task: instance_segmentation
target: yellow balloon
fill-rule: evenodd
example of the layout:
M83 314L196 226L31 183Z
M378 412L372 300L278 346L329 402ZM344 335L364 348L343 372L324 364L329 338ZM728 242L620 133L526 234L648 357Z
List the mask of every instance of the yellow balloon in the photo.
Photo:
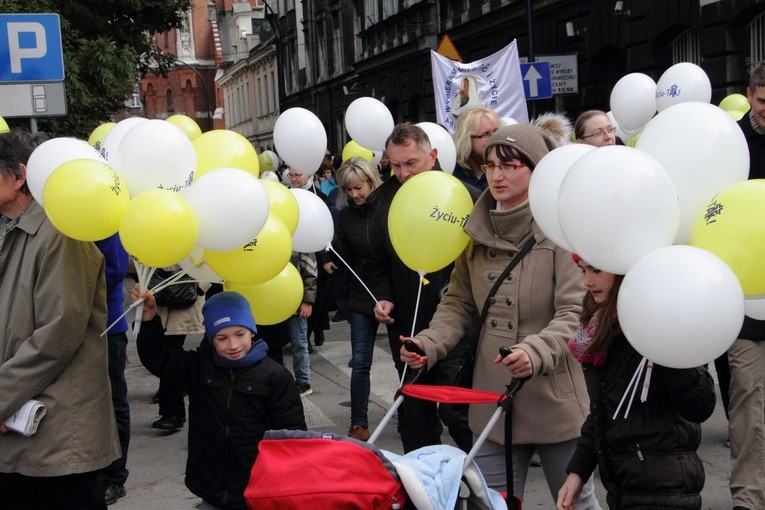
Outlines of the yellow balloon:
M727 113L732 117L734 121L738 122L747 112L743 111L731 110L727 110L726 113Z
M225 280L242 284L262 283L276 277L289 261L292 253L292 244L291 235L282 221L270 213L264 226L253 241L240 248L227 251L217 251L205 250L204 257L211 269Z
M211 170L222 168L239 168L259 177L259 162L257 153L251 143L244 136L229 130L219 129L206 132L192 140L197 160L196 172L194 176L195 180Z
M129 195L124 183L113 169L103 162L90 159L75 159L62 164L53 171L47 180L43 190L43 203L47 215L55 227L66 236L83 241L95 241L107 238L117 232L122 214L129 201Z
M291 235L295 233L298 223L299 210L297 200L287 187L279 183L263 179L260 181L264 187L268 196L270 213L279 218L287 228Z
M344 147L342 151L342 158L344 162L353 157L360 157L364 159L369 162L372 162L374 158L374 154L373 151L362 146L353 140L350 140Z
M746 96L742 94L738 93L734 93L727 96L720 102L719 107L725 111L740 111L745 113L748 112L751 106Z
M228 282L224 282L224 289L241 293L249 302L257 325L273 325L284 321L294 314L300 306L303 298L303 282L298 270L289 262L284 269L275 277L263 283L249 285L245 285Z
M261 153L258 157L259 161L259 167L261 172L269 171L270 170L274 170L273 163L272 159L270 155L265 153Z
M142 264L154 267L163 267L175 265L189 255L196 245L198 233L198 220L191 206L179 193L164 189L150 189L136 195L125 207L119 227L119 234L126 251L135 257Z
M445 267L456 259L466 246L470 237L462 230L472 210L473 204L469 192L459 180L446 172L438 171L427 171L408 179L395 195L390 207L388 218L388 226L391 242L396 253L409 268L422 273L434 272Z
M10 132L10 129L7 123L1 115L0 118L0 133L9 132Z
M742 286L746 298L765 296L765 272L762 268L762 262L765 258L765 224L762 220L765 216L765 178L740 182L728 187L711 199L704 211L701 212L693 230L690 244L713 253L723 260L734 272Z
M202 134L201 129L195 120L185 115L178 114L167 117L166 121L178 126L191 140L193 140Z
M108 133L117 123L112 122L106 122L108 123L103 123L94 129L91 133L88 139L88 144L95 148L100 154L102 147L105 138Z

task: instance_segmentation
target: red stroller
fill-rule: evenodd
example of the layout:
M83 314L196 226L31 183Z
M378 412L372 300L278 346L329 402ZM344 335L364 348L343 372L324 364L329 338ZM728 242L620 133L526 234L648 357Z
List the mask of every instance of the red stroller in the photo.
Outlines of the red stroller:
M463 462L463 473L473 465L472 461L491 430L504 412L511 413L513 397L526 381L514 379L503 394L455 387L406 384L399 391L396 400L367 443L329 433L293 431L268 431L260 444L258 457L252 469L250 481L244 494L249 509L298 509L311 508L334 509L393 509L418 508L409 498L395 467L373 444L380 435L406 396L450 404L479 403L495 403L497 409ZM508 447L507 467L508 509L521 510L521 502L513 493L511 448ZM460 508L467 508L469 498L473 501L469 483L463 481L460 485ZM507 419L505 428L506 444L511 446L512 420ZM477 507L488 508L484 494L478 494Z

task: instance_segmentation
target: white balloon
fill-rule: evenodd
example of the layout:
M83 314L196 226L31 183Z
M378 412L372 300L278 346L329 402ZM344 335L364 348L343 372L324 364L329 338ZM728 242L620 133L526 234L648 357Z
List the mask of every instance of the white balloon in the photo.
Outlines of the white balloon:
M679 197L680 211L680 223L675 243L689 243L696 220L714 195L731 185L748 179L750 163L747 142L739 126L726 112L711 104L698 102L685 102L673 106L661 112L646 125L635 147L650 155L662 164L672 180Z
M448 131L440 125L430 122L421 122L416 125L423 129L428 136L432 147L437 149L437 158L442 170L450 174L452 174L456 165L456 147L452 138Z
M517 124L518 123L514 118L507 116L503 117L502 116L500 120L501 122L501 126L504 127L511 125Z
M372 165L375 166L379 165L380 162L382 157L383 152L384 151L381 150L377 151L373 151L373 154Z
M611 273L624 274L641 257L654 249L672 244L677 232L679 220L679 202L671 180L659 163L648 155L638 150L623 146L605 146L586 153L574 162L561 184L558 204L560 225L565 238L573 250L594 266Z
M224 280L214 272L204 259L204 249L198 246L191 250L193 251L178 263L182 269L187 269L187 274L193 278L200 281L218 283Z
M710 80L704 70L694 63L683 62L672 66L664 72L657 82L656 95L656 103L659 112L679 103L690 101L697 101L705 103L710 103L712 93Z
M301 173L312 175L318 170L325 154L327 143L327 137L323 125L316 115L306 109L295 107L287 110L280 114L275 123L273 133L275 147L285 163Z
M642 73L631 73L618 80L612 90L610 98L610 106L612 114L624 132L632 136L650 120L656 112L656 83L648 76Z
M97 160L105 163L105 161L93 147L83 140L72 138L61 137L47 140L35 148L28 160L26 167L26 182L33 197L39 204L43 205L43 190L48 178L54 170L66 162L78 159L86 159Z
M567 173L575 161L587 153L597 148L587 144L568 144L557 148L545 155L539 162L532 173L529 185L529 204L535 221L549 239L559 246L569 251L573 250L561 230L558 211L558 200L561 184Z
M626 133L624 131L619 124L613 115L613 111L608 111L606 114L609 119L616 130L616 136L622 140L622 141L626 140L631 137Z
M268 217L269 205L267 193L258 178L246 171L235 168L221 168L205 173L188 188L183 191L183 195L195 211L199 220L199 232L197 245L205 249L216 251L229 251L243 246L254 239L263 227Z
M101 146L101 154L104 159L110 163L113 161L120 143L129 130L139 124L148 120L148 119L141 117L130 117L118 122L107 134Z
M371 97L360 97L352 102L345 111L345 125L350 137L360 145L373 151L385 149L385 143L394 128L394 120L388 108L380 101Z
M298 225L292 237L294 251L302 253L309 253L324 250L330 246L334 233L334 225L329 209L322 199L310 191L301 189L290 189L298 203Z
M743 321L745 305L743 291L733 271L720 259L706 250L690 246L677 245L657 249L637 261L625 276L619 292L617 307L620 325L629 341L640 354L661 365L674 368L690 368L711 362L727 350L737 337Z
M745 312L746 316L750 317L757 320L765 320L765 298L745 298Z
M159 188L180 191L192 183L196 165L196 153L191 140L180 128L173 124L159 119L153 119L140 123L129 130L122 139L110 164L125 182L132 197L146 190Z

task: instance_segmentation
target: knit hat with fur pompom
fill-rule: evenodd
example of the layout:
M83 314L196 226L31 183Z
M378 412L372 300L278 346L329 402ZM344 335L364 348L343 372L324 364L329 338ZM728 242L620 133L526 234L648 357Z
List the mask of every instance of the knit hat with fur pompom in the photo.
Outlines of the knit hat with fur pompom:
M530 124L516 124L503 127L497 130L489 139L484 149L484 159L486 159L492 147L502 145L514 148L530 162L533 169L546 154L552 150L569 142L571 133L571 123L564 115L550 113L545 113L537 118Z

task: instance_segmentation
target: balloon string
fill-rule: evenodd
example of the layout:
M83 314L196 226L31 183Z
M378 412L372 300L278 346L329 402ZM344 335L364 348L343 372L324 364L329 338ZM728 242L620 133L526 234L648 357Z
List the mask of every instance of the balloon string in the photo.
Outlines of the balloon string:
M144 265L135 260L134 262L136 267L140 293L143 289L147 289L151 278L156 269L156 268ZM133 331L134 338L137 338L140 330L143 312L143 301L136 307L136 314Z
M416 303L414 312L411 332L410 337L413 337L415 333L416 321L417 316L419 307L422 288L423 287L424 273L419 271L418 270L419 278L419 282ZM402 374L400 382L400 386L403 386L408 366L409 365L405 365Z
M638 385L637 381L644 368L647 359L644 357L639 364L636 370L626 388L623 396L612 418L614 420L616 419L622 406L626 399L628 394L630 393L630 389L634 387L632 394L634 398L635 391ZM625 414L625 419L629 412L629 406Z
M371 297L376 304L379 302L372 292L362 280L360 277L343 258L331 245L327 249L333 252L348 269L359 282Z
M641 396L640 398L641 402L645 402L647 399L653 367L654 365L652 361L648 360L646 367L645 376L643 384L643 388L641 392Z
M207 283L202 280L185 280L182 282L178 281L189 272L190 267L177 272L161 282L153 288L148 291L154 294L172 285L182 283ZM142 304L146 299L142 298L133 303L117 318L99 335L102 337L115 325L133 309Z

